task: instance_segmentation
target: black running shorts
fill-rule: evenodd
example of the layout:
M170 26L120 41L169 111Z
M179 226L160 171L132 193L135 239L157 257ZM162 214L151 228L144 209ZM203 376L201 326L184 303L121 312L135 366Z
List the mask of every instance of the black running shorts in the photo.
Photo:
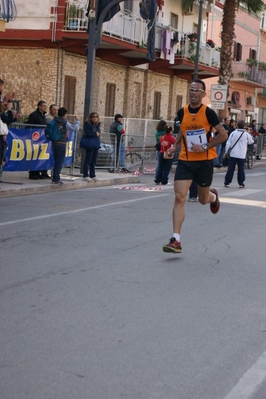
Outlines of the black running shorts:
M195 161L184 161L178 160L174 180L194 180L199 186L203 187L207 187L211 185L213 178L213 160Z

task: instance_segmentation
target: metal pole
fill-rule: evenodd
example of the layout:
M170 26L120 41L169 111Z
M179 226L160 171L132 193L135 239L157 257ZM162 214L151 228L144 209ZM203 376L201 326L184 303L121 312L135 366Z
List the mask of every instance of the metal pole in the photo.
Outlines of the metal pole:
M84 121L91 111L92 92L94 72L95 58L96 51L95 40L97 32L97 29L96 18L95 18L89 21L89 35L87 53L87 60L86 83L85 90L84 113Z
M202 17L202 11L204 0L199 0L199 7L198 26L198 37L197 41L195 63L195 67L193 75L193 80L197 79L198 77L198 69L199 59L200 47L201 35Z

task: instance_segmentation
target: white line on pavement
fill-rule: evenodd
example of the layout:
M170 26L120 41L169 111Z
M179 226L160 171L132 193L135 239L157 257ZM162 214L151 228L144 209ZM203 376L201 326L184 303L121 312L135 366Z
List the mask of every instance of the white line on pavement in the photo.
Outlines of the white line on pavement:
M254 206L262 208L266 208L266 201L261 201L242 199L238 198L224 197L218 197L220 198L220 202L225 203L248 206Z
M106 207L118 205L125 204L138 201L154 199L160 197L166 196L170 194L159 194L159 195L140 198L125 201L121 201L107 204L93 206L85 208L77 209L71 210L73 211L62 212L58 212L58 213L39 216L29 218L19 219L17 220L0 223L0 227L14 224L23 222L27 222L32 221L48 218L64 215L77 213Z
M251 399L261 383L265 381L266 377L266 352L264 352L254 365L247 371L231 391L223 399Z

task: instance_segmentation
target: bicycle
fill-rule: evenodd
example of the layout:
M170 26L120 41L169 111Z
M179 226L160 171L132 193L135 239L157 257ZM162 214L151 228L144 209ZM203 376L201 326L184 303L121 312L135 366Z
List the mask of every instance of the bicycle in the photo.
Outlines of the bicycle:
M132 173L137 171L138 169L141 173L143 169L143 160L142 156L138 153L132 151L131 147L135 140L132 136L131 138L128 142L127 146L125 149L125 165L124 167L120 167L119 170L122 173ZM108 168L109 173L113 173L115 172L115 168ZM113 151L111 155L115 153Z
M143 159L141 155L139 153L135 152L132 151L131 147L135 140L132 136L131 138L128 142L126 149L125 162L125 169L131 172L138 170L141 171L143 170Z
M254 159L254 155L255 151L254 148L254 144L251 144L247 146L247 150L246 155L245 162L249 170L250 169L253 167Z

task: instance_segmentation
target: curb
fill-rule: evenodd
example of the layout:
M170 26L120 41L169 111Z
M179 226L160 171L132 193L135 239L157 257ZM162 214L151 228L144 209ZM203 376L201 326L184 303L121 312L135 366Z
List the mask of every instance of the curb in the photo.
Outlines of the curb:
M66 191L83 189L101 187L105 186L118 185L130 183L139 183L139 176L129 175L131 176L119 177L111 179L102 179L96 182L88 182L82 181L66 182L62 185L53 185L50 183L46 185L39 186L25 187L11 188L0 190L0 198L4 198L18 196L25 196L37 194L49 193Z

